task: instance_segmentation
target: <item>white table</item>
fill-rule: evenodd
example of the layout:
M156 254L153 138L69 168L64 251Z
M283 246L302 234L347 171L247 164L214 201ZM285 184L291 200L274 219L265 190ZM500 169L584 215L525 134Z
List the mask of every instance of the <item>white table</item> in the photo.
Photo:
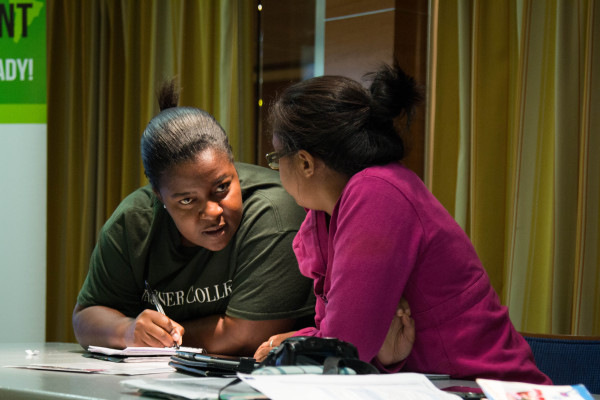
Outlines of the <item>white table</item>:
M122 380L136 378L131 376L91 374L85 373L50 371L14 368L6 368L5 365L17 365L55 363L74 361L81 361L84 351L78 344L68 343L5 343L0 345L0 399L71 399L140 399L139 395L134 391L123 388L120 383ZM182 376L177 373L165 373L139 376L136 377L165 377ZM39 356L28 356L25 351L29 350L39 350Z
M122 387L121 381L138 377L146 379L154 377L163 378L189 377L178 372L136 376L106 375L69 372L48 371L16 368L5 368L6 365L21 365L81 361L84 351L78 344L70 343L0 343L0 399L66 399L70 400L113 399L133 400L143 398L138 392ZM454 380L434 380L433 383L440 388L459 386L478 387L474 381ZM39 350L39 356L28 356L25 351L29 350ZM594 395L594 399L600 399L600 395Z

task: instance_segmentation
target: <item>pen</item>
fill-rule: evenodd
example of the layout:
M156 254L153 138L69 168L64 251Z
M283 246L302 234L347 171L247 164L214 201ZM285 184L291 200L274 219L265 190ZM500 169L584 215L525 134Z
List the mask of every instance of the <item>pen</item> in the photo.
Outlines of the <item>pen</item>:
M156 294L151 288L147 280L145 282L146 289L148 293L150 301L155 307L158 312L166 316L166 314L163 309L158 299ZM180 346L176 342L175 341L174 345L178 350Z

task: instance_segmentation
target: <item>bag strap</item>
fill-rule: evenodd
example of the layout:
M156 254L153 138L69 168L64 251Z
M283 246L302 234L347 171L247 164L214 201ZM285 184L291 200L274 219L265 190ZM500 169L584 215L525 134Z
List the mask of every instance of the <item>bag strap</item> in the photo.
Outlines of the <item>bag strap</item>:
M345 367L350 368L358 374L379 374L379 372L372 364L359 360L360 359L342 358L333 356L329 356L324 360L323 374L339 374L340 368Z

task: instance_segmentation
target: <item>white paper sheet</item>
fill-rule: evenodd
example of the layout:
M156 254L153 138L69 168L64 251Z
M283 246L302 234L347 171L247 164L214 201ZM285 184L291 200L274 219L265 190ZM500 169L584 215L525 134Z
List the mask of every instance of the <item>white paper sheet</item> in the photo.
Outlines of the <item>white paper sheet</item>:
M192 378L137 379L132 379L120 382L126 388L140 391L143 394L148 394L161 395L168 398L178 398L192 400L200 400L217 399L220 390L235 378L222 378L194 377ZM242 382L230 386L225 389L222 394L224 398L231 399L266 399L265 396L257 392L251 387Z
M86 360L88 361L77 362L55 363L36 363L14 366L5 366L9 368L18 368L55 371L102 374L117 375L140 375L164 373L170 373L176 370L169 366L167 361L136 363L115 363L107 361L95 360Z
M410 373L385 374L377 375L313 375L309 374L289 375L253 375L237 373L242 380L262 393L272 400L302 400L309 399L332 400L395 400L399 399L408 400L461 400L458 396L441 391L422 374Z

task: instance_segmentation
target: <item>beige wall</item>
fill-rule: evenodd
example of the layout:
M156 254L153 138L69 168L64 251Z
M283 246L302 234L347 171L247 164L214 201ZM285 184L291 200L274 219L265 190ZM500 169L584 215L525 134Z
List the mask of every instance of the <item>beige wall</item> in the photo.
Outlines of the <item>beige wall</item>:
M325 74L344 75L360 81L364 74L377 68L382 62L389 63L393 62L394 50L394 21L395 15L394 0L358 0L354 1L340 0L326 0L325 45Z
M393 64L394 58L405 71L415 77L416 81L424 86L426 81L427 49L427 0L326 0L325 45L325 74L343 75L361 81L364 74L375 69L382 63ZM424 168L425 106L423 102L416 115L411 130L406 139L409 151L404 163L423 178Z

